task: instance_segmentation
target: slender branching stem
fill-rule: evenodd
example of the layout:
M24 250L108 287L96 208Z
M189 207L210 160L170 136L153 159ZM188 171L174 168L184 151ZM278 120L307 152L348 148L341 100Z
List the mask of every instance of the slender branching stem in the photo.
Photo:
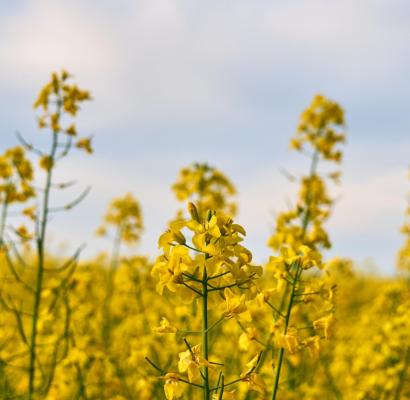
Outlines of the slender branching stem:
M43 289L43 282L45 263L45 245L48 216L51 184L52 184L53 166L57 148L58 138L57 139L58 133L53 131L51 149L49 155L51 163L46 175L46 181L44 189L44 193L41 219L39 223L39 235L37 238L37 245L38 261L35 288L33 310L30 345L29 373L28 392L28 400L32 400L35 390L34 386L35 382L37 350L36 352L38 326L38 322L40 310L42 289Z
M296 266L296 271L294 276L292 282L287 281L291 288L285 318L284 336L286 335L288 328L293 305L295 301L297 286L300 281L303 270L298 262ZM279 386L280 377L284 355L284 348L282 347L278 351L278 356L274 378L272 393L272 400L276 400ZM302 240L304 239L311 219L311 194L308 189L305 200L306 208L302 218ZM310 168L309 178L312 178L316 173L319 160L319 153L316 149L312 157ZM288 290L285 290L281 303L284 304L286 296L288 295ZM282 314L278 309L278 315Z
M297 286L298 280L303 270L302 269L298 262L295 276L291 290L289 301L286 312L284 330L283 334L286 336L290 320L293 304L295 296L295 291ZM278 359L278 363L277 361L274 383L272 395L272 400L276 400L279 386L279 382L283 360L284 353L284 349L282 346L279 350Z
M106 291L106 295L104 300L103 309L103 319L102 334L104 342L106 349L109 344L110 338L111 320L110 309L111 301L114 291L114 284L115 274L119 264L120 257L120 253L122 238L122 228L120 224L116 230L109 269L107 274Z
M209 341L208 335L209 331L208 330L208 279L206 267L204 267L202 283L202 356L207 362L209 357L208 350ZM208 367L204 366L202 371L203 377L203 400L209 400L210 393L209 380L209 374Z

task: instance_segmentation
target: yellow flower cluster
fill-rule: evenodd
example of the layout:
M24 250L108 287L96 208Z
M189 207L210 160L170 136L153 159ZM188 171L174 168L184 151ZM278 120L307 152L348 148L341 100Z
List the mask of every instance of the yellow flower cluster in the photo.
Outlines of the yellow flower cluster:
M235 188L228 178L221 172L217 169L206 164L201 164L195 163L190 166L183 168L180 172L177 181L173 184L172 188L178 200L183 202L190 201L196 204L200 216L208 210L219 210L224 212L231 216L236 215L236 204L230 198L236 194Z
M261 275L263 268L251 265L252 255L250 251L241 245L245 231L242 226L235 224L231 218L222 212L209 210L205 217L201 218L194 203L189 203L191 219L172 222L168 231L160 236L159 245L164 251L163 255L159 256L153 268L153 275L158 278L157 289L161 295L165 287L172 292L181 291L192 295L200 291L199 284L204 279L213 281L212 285L208 281L209 289L213 291L230 286L249 286L255 278ZM187 243L186 235L191 235L191 244Z
M50 81L41 89L35 102L34 103L34 108L41 107L44 112L48 112L52 103L55 107L55 102L60 102L63 107L64 111L73 116L77 114L81 102L91 99L90 93L77 87L76 85L70 85L67 82L71 75L66 71L62 69L61 73L52 73ZM55 126L55 128L60 116L53 114L45 114L44 118L40 118L40 121L47 125L46 119L50 124L50 126ZM75 129L72 129L66 134L75 135ZM55 131L59 131L60 129L52 129ZM41 129L44 125L40 124Z
M317 168L321 159L337 162L341 162L342 152L336 146L346 140L343 132L336 133L335 129L341 129L344 124L344 114L342 108L336 103L318 94L307 109L302 113L296 135L291 141L291 146L300 152L309 144L313 150L309 175L302 178L297 201L295 207L288 211L280 213L276 221L276 231L269 240L267 245L278 251L283 244L297 249L302 243L312 248L321 247L327 248L331 246L328 236L323 226L324 222L329 218L333 201L328 195L324 178L319 175ZM340 176L340 170L329 174L330 179L338 181Z
M345 142L345 134L341 129L344 125L344 112L338 103L332 101L321 95L316 95L309 106L301 115L296 135L291 141L291 147L297 150L302 150L304 145L308 143L327 160L331 160L339 163L343 157L341 151L337 149L337 144Z
M107 211L104 217L104 221L97 231L98 234L103 236L107 234L107 230L109 226L113 226L117 231L117 235L120 239L122 241L126 243L134 243L139 240L143 226L141 210L139 202L134 197L132 194L128 193L124 196L113 200L109 206Z
M76 116L80 108L80 104L85 101L91 100L91 96L89 92L78 87L77 85L69 83L71 75L63 69L60 73L52 73L50 81L41 89L34 104L35 109L41 108L42 112L38 117L38 127L41 129L48 128L56 135L60 133L67 135L68 138L65 151L67 153L72 143L72 138L77 136L77 130L76 125L72 122L63 124L64 115L72 117ZM88 154L93 152L91 144L91 137L84 137L77 140L76 147L85 150ZM43 155L40 160L40 165L43 169L48 170L52 167L54 162L53 158L48 155Z
M20 146L18 146L7 150L0 157L0 197L3 204L8 204L16 202L22 203L33 197L35 193L32 183L34 177L32 165L26 155L25 150Z

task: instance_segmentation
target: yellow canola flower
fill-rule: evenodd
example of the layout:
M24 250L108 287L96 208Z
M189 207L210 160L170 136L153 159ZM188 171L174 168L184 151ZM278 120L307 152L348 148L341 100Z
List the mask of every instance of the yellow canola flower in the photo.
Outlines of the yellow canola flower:
M299 254L301 254L301 267L304 269L309 269L313 267L323 268L322 267L322 263L321 265L322 258L321 254L319 252L312 250L310 247L303 245L299 247Z
M271 299L272 295L276 293L277 292L276 288L272 288L270 289L266 289L257 294L256 298L256 303L258 306L259 307L264 307L266 302L267 302Z
M324 333L325 339L327 339L331 336L334 323L334 314L330 314L326 316L314 321L313 324L314 329L323 329Z
M178 374L174 373L168 373L163 377L161 379L165 380L164 389L165 395L167 400L173 400L179 398L183 395L184 391L184 389L180 381L180 378Z
M261 354L260 353L256 355L251 359L251 360L246 363L247 370L241 374L241 376L245 376L252 373L256 368L259 363L261 358Z
M166 232L161 235L158 241L158 247L163 248L165 252L168 252L173 243L177 243L182 245L186 243L186 239L184 235L180 232L185 226L185 221L177 221L171 222L169 228Z
M33 234L28 231L26 226L24 225L20 225L16 230L17 235L21 237L22 239L27 240L31 239L35 236Z
M249 390L255 391L264 394L266 393L266 386L264 381L262 377L257 373L255 371L261 359L262 352L252 358L246 365L247 371L242 373L240 376L241 381L247 383Z
M322 268L321 257L320 253L313 250L307 246L303 245L299 247L297 252L293 248L286 246L280 247L280 256L274 257L276 256L271 257L269 263L273 267L281 269L290 267L293 265L299 265L303 269L309 269L315 267Z
M244 332L240 335L238 343L241 350L248 351L252 342L256 339L257 339L258 331L256 327L248 327L250 328L246 328L246 332Z
M50 125L51 129L54 133L58 133L61 129L60 122L60 114L58 113L52 113L50 117Z
M320 341L321 339L319 336L315 335L315 336L305 339L302 343L303 346L309 350L312 356L317 357L319 356L321 347L320 345Z
M300 346L300 345L296 328L288 328L287 333L280 336L277 341L277 345L284 348L285 350L291 354L295 353L299 350Z
M22 214L26 216L32 220L34 221L36 217L37 207L35 206L30 206L32 207L27 207L23 209Z
M224 292L225 302L225 308L223 314L224 318L237 318L242 321L250 322L252 319L251 315L247 307L246 302L246 295L242 294L241 296L237 296L231 289L225 288Z
M6 179L8 179L12 174L13 173L12 168L5 156L4 155L0 157L0 174L1 178Z
M39 164L41 168L47 171L50 171L53 166L53 161L51 157L47 155L45 155L41 157L39 161Z
M200 376L200 368L202 367L215 368L212 364L206 360L201 356L201 345L195 345L186 351L179 353L179 357L178 368L179 372L183 373L187 372L189 381L191 383L197 380Z
M163 256L159 256L151 271L153 276L158 278L157 289L158 293L162 295L163 291L165 287L172 292L176 292L177 286L183 284L182 273L189 270L192 263L192 259L187 248L180 245L178 245L171 248L168 259Z
M77 135L77 131L75 126L76 125L72 124L64 131L70 136L75 136Z
M200 250L211 255L216 255L221 251L216 244L221 235L221 233L217 223L218 223L218 219L216 215L212 215L209 220L207 220L202 223L200 223L194 220L189 221L186 226L195 233L194 234L192 241L195 246Z
M93 150L91 142L91 137L86 137L88 138L83 138L79 140L76 142L76 146L77 148L85 150L88 154L92 154L93 152Z
M187 225L188 228L197 234L208 234L215 238L220 238L221 234L220 230L217 224L217 219L216 215L212 215L209 220L205 221L202 223L200 223L194 220L188 222ZM190 204L190 208L192 208L193 204L191 202Z

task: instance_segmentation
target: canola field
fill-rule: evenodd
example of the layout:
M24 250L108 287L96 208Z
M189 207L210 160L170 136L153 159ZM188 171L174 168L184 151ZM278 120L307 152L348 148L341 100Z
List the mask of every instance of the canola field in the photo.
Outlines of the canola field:
M71 183L54 182L54 173L61 160L77 150L93 154L92 138L83 136L75 121L79 111L84 112L92 94L78 87L69 72L52 73L50 80L40 91L34 105L41 134L48 139L48 148L38 148L20 135L15 147L3 149L0 158L0 399L6 399L187 400L301 400L397 400L410 398L410 209L403 210L402 243L397 246L397 273L392 278L366 274L342 255L327 260L322 253L333 245L326 226L336 202L329 194L329 185L342 184L342 158L347 135L344 110L339 103L317 94L299 117L295 116L295 134L290 140L291 148L312 160L304 176L293 177L299 187L298 196L278 216L266 244L271 250L271 257L261 266L253 261L256 256L246 243L246 228L236 219L235 186L223 172L203 162L183 167L171 187L181 206L165 223L169 227L158 239L158 252L146 257L133 250L143 234L143 217L139 201L131 194L124 194L110 203L97 234L112 237L111 257L99 255L89 259L82 257L80 247L66 260L48 250L48 230L54 214L80 207L86 192L60 209L51 207L54 194ZM42 175L43 187L34 185L34 172ZM14 225L14 215L21 215L22 224Z

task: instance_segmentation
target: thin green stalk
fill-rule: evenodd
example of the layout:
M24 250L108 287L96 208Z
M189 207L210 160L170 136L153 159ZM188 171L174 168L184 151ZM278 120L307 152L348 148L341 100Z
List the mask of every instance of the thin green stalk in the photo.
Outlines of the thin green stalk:
M286 335L293 305L295 296L295 290L303 271L298 262L296 273L292 283L288 306L287 307L285 322L284 335ZM278 392L280 376L283 362L284 354L284 349L282 346L279 350L274 382L272 392L272 400L276 400L277 392ZM311 196L308 190L306 198L306 210L303 216L302 221L302 239L304 238L310 221L310 210ZM316 173L317 166L319 161L319 153L316 149L311 160L309 177L312 178ZM287 295L288 290L285 290L284 294L281 300L280 310L282 310L282 306Z
M114 240L114 242L111 260L110 267L110 271L114 271L117 267L119 262L120 250L121 245L122 227L118 226Z
M208 361L208 307L208 279L206 267L204 267L203 277L202 284L202 358ZM209 374L208 367L204 365L203 370L203 379L204 383L203 388L203 400L209 400L210 393L209 382Z
M118 226L115 234L110 264L108 267L106 278L106 291L102 306L102 320L101 333L104 347L108 353L110 344L112 318L111 317L110 307L112 298L114 291L114 283L115 275L119 262L121 243L121 227ZM99 383L101 396L105 386L105 378L102 374ZM114 363L116 367L118 367L118 364ZM119 368L116 368L118 373Z
M106 290L106 295L104 300L103 309L103 319L102 334L106 349L109 343L110 337L110 326L111 322L110 309L110 305L114 290L114 283L115 273L118 267L120 254L121 242L121 235L122 231L121 226L118 226L116 232L114 240L112 253L111 260L109 268L107 275Z
M44 255L47 223L48 217L50 192L52 180L53 165L58 145L57 132L53 132L53 136L51 150L49 155L51 162L50 168L47 171L42 208L42 215L40 223L40 229L37 241L38 263L34 299L32 323L31 333L30 348L29 373L28 394L28 400L32 400L34 392L34 386L36 370L36 366L37 352L36 353L38 323L41 301L41 295L43 287L43 281L45 262L45 253Z
M291 290L289 301L286 313L284 332L283 334L286 335L288 328L292 309L295 296L295 292L298 281L299 281L302 270L298 262L297 267ZM272 400L276 400L276 398L279 386L279 382L284 354L284 349L282 346L279 350L278 361L276 368L275 378L274 383L272 395Z
M306 202L307 208L302 221L302 237L304 238L305 235L310 221L310 207L311 197L309 192L308 190L306 198ZM319 153L316 149L313 155L311 164L310 169L309 178L312 178L316 173L317 167L319 160Z

